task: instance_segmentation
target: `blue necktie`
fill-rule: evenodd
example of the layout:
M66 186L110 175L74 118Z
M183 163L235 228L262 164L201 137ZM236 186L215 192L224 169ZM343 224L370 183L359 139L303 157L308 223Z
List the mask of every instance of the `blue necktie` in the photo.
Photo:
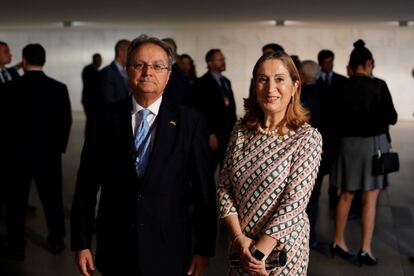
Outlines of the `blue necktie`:
M150 127L146 117L151 113L148 109L143 109L138 112L140 119L140 123L136 127L134 140L135 142L136 158L135 162L136 170L139 176L143 175L148 164L150 152L150 146L151 138Z
M9 79L7 73L5 69L1 69L2 79L3 77L3 83L6 83Z
M226 97L230 97L230 93L227 86L225 79L222 75L220 78L220 80L221 88L224 96Z

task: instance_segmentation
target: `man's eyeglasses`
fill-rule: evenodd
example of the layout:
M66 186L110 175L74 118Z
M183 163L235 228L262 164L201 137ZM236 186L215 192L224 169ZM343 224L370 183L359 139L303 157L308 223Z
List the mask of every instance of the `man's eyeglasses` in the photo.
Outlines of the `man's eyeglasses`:
M128 66L137 71L141 71L145 69L152 68L155 72L159 73L163 71L164 70L168 70L169 67L164 65L165 64L149 64L142 62L138 62L136 63L131 64Z

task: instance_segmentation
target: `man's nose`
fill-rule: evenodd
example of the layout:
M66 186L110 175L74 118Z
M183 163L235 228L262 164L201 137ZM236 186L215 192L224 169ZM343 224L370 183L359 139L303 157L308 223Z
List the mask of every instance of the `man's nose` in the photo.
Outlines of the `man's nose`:
M149 72L152 72L153 68L149 68L151 67L149 65L145 65L142 69L142 74L144 75L148 75L152 74Z

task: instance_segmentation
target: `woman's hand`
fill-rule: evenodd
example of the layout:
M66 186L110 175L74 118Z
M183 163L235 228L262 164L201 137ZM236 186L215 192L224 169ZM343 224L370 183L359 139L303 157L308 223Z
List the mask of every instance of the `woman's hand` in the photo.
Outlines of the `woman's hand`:
M252 256L250 250L254 242L253 240L242 234L236 238L234 242L234 248L238 254L241 262L242 267L246 270L250 272L254 272L256 273L260 271L261 271L262 266L264 269L264 262L259 261Z
M268 276L269 274L270 273L266 271L265 266L265 261L261 261L262 264L261 265L259 269L249 270L249 275L260 276Z

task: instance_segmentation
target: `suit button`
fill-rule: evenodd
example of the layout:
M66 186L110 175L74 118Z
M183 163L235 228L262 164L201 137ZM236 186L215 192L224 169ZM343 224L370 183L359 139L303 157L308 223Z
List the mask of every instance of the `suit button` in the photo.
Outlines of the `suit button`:
M141 223L139 225L140 228L144 227L144 225L145 224Z
M142 200L142 195L140 194L138 194L137 199L138 201Z

